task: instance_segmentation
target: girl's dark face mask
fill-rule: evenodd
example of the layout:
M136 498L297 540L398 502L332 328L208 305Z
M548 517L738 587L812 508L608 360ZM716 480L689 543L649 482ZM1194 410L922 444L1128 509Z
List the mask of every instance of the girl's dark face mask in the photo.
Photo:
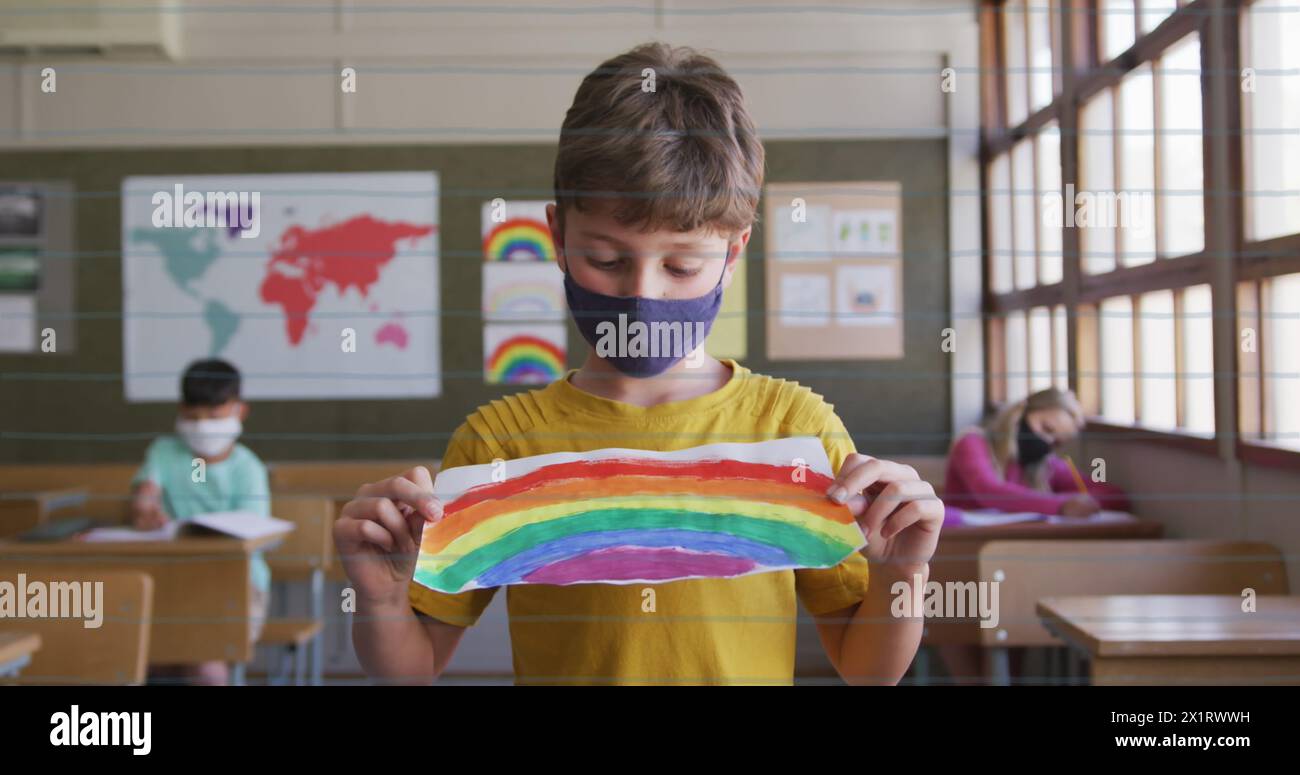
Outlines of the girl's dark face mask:
M661 374L689 355L705 341L721 306L726 265L725 260L718 281L710 292L698 297L685 299L659 299L635 296L620 297L601 294L578 285L566 267L564 281L567 302L578 329L600 357L628 376L644 379Z
M1033 465L1040 462L1053 451L1054 445L1035 433L1029 425L1026 418L1022 417L1018 426L1017 441L1017 460L1022 465Z

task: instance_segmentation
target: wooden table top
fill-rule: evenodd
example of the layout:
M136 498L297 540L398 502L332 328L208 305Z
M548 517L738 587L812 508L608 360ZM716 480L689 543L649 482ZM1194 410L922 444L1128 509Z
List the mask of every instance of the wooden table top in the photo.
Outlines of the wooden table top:
M269 547L283 540L292 530L287 528L282 532L246 540L225 536L180 535L171 540L87 542L72 538L54 541L18 541L10 539L0 540L0 560L27 557L61 556L174 556L228 554L246 554Z
M1037 603L1037 611L1045 626L1097 657L1197 657L1300 656L1300 596L1258 596L1254 612L1242 612L1243 599L1236 595L1118 595L1044 598Z
M990 540L1013 539L1040 539L1044 540L1080 538L1158 538L1162 536L1164 528L1161 523L1141 519L1128 513L1117 516L1108 515L1106 519L1054 517L1045 520L998 525L951 524L943 526L940 538Z
M0 665L10 663L25 656L29 656L40 648L42 642L39 634L24 632L0 632Z

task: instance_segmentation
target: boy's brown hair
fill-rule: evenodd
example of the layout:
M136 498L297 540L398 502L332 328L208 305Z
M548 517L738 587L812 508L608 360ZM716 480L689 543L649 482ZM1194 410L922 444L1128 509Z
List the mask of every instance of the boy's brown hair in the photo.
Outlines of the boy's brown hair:
M690 48L649 42L608 60L584 78L562 125L554 178L558 222L562 228L567 207L588 213L608 203L614 218L624 226L639 225L645 231L660 229L689 232L706 225L730 237L754 223L764 176L765 153L739 87L715 60ZM653 78L654 90L643 88Z

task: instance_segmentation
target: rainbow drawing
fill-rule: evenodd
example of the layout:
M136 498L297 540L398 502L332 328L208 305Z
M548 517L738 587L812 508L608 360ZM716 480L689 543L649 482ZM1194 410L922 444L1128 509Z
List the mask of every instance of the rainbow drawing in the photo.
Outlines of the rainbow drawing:
M489 325L485 329L485 346L484 379L489 384L545 384L560 378L566 371L565 329L563 325Z
M484 260L488 262L501 261L554 261L556 257L555 247L547 223L532 218L516 217L492 226L483 238Z
M567 313L567 304L564 297L563 274L554 263L531 263L510 262L483 264L482 310L485 320L494 322L509 321L562 321Z
M563 311L563 297L555 292L554 284L530 283L518 283L511 285L503 285L494 290L485 302L484 314L492 318L513 319L541 319L559 317Z
M848 507L833 503L824 495L832 480L820 440L804 437L751 444L710 445L668 454L612 448L583 454L551 454L506 462L503 480L499 466L477 464L439 472L434 493L445 503L443 519L424 528L414 579L419 584L444 593L514 584L649 583L701 577L731 577L772 570L833 567L866 543Z

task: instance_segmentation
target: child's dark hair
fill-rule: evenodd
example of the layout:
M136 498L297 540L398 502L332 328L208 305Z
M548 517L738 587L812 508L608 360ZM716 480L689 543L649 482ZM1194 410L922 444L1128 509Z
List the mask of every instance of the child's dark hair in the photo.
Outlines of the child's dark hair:
M241 377L239 372L232 364L220 359L208 359L193 362L186 369L182 376L181 385L182 403L189 406L215 407L240 398L241 386Z

